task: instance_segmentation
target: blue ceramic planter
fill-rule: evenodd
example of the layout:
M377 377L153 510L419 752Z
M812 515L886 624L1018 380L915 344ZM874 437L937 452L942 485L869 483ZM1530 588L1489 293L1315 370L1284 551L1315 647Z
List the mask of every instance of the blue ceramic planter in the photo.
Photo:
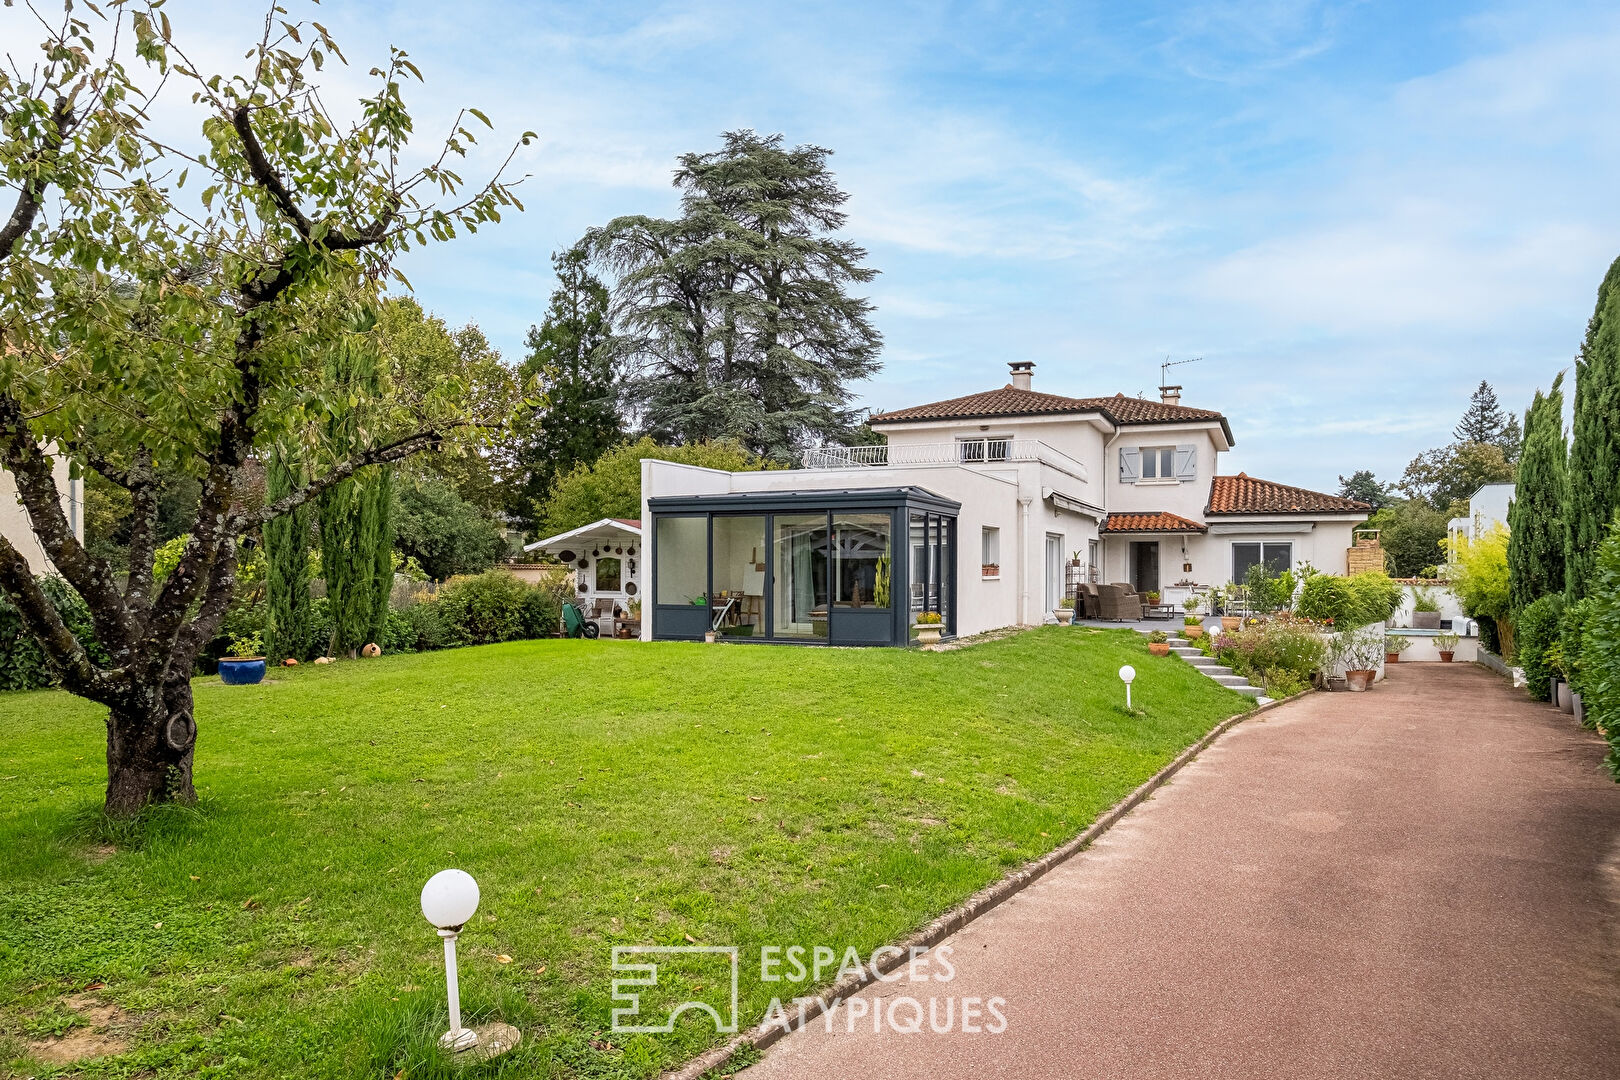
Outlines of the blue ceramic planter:
M262 657L255 658L221 658L218 669L222 682L233 685L241 685L256 684L263 680L266 673L266 660Z

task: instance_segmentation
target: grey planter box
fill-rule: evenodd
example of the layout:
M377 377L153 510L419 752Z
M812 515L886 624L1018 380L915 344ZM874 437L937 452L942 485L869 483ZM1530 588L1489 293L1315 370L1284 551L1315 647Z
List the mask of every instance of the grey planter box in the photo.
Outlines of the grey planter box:
M1440 612L1434 611L1432 612L1414 612L1412 616L1412 628L1436 630L1440 629Z

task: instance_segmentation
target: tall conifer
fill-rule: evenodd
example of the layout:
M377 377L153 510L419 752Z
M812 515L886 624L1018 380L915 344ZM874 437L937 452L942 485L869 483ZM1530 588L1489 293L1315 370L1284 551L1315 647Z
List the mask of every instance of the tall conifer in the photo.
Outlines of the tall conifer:
M1599 288L1597 304L1576 362L1572 435L1568 468L1569 503L1566 515L1567 529L1566 588L1571 601L1587 595L1596 549L1607 534L1608 523L1620 507L1620 258L1614 260Z

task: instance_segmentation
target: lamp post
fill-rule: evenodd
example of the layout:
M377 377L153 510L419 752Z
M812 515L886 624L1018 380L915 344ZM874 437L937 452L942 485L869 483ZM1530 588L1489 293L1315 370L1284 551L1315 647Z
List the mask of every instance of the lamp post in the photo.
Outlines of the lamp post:
M434 874L424 886L421 897L421 911L428 921L436 927L444 943L450 1024L450 1030L439 1038L440 1047L453 1052L465 1051L478 1043L478 1032L461 1027L457 970L456 943L460 931L476 911L480 897L478 885L470 875L458 869L447 869Z
M1133 667L1129 665L1124 665L1119 670L1119 676L1125 685L1126 702L1127 710L1131 710L1131 684L1134 679L1136 673Z

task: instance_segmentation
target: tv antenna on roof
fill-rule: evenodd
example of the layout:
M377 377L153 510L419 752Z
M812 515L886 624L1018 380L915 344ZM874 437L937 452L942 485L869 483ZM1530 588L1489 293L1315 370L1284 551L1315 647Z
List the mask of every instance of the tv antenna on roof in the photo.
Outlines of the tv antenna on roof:
M1172 361L1167 354L1166 360L1161 365L1161 389L1168 385L1168 368L1174 366L1179 366L1201 361L1203 358L1201 356L1179 361Z

